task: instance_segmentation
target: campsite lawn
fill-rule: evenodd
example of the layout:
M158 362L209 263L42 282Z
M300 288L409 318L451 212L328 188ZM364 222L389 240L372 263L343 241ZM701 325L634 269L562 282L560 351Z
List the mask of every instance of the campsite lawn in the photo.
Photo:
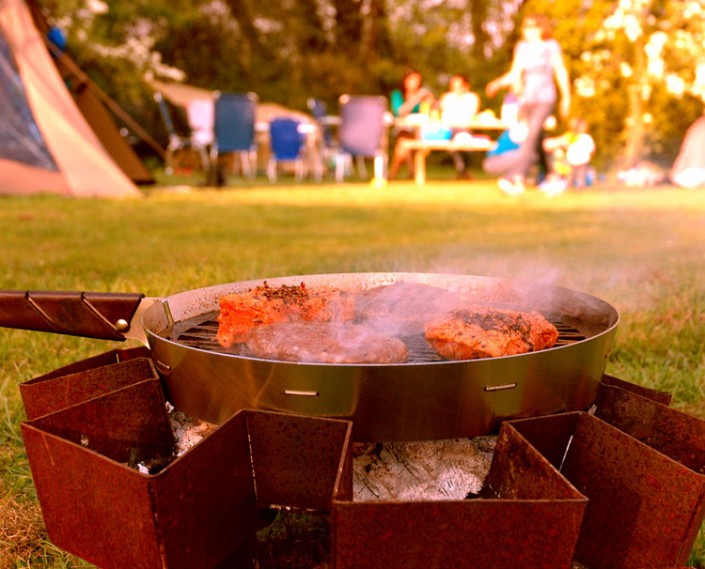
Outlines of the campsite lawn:
M674 393L674 406L705 419L705 192L670 188L638 189L599 187L549 200L533 190L518 198L503 197L490 182L438 181L420 189L410 182L398 182L379 190L366 184L271 186L263 184L224 189L153 189L140 201L74 200L44 196L0 198L0 289L128 291L160 296L231 281L299 274L378 271L448 272L532 280L576 289L602 298L618 308L621 318L616 345L607 363L607 372L630 381ZM46 538L18 425L24 418L18 384L55 368L116 347L116 343L0 328L0 569L19 567L83 567L88 565L54 548ZM700 537L690 563L705 568L705 541Z

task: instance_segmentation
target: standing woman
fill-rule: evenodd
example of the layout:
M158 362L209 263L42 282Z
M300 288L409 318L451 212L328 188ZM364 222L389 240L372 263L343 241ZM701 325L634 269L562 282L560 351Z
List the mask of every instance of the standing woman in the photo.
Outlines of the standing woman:
M492 97L503 88L507 88L518 98L520 107L528 125L528 132L525 140L520 149L514 152L511 160L505 160L502 164L502 170L489 171L500 176L499 187L508 193L518 194L524 191L524 185L529 168L537 160L544 123L554 110L560 91L559 113L562 119L567 119L570 109L570 87L568 74L563 58L561 47L553 37L549 20L545 15L533 14L524 17L522 24L522 38L516 44L510 71L490 82L486 87L486 94Z

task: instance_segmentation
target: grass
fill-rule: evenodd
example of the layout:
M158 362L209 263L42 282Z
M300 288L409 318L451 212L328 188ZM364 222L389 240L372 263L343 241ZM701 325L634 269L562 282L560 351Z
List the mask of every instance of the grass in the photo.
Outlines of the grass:
M607 364L607 372L636 383L672 392L675 407L705 419L705 223L705 191L668 188L637 189L603 186L549 200L533 190L518 198L501 197L491 182L437 180L420 189L410 182L396 182L381 190L364 183L293 185L285 178L276 184L240 182L223 190L180 187L147 189L145 199L124 201L72 200L45 196L0 198L0 288L142 292L149 296L164 296L217 283L298 274L379 271L428 271L525 278L580 290L607 300L619 310L621 319L616 346ZM18 385L26 380L72 362L118 346L107 342L0 328L0 569L27 567L56 568L90 566L52 546L45 534L19 429L24 416ZM705 568L705 540L700 536L690 563Z

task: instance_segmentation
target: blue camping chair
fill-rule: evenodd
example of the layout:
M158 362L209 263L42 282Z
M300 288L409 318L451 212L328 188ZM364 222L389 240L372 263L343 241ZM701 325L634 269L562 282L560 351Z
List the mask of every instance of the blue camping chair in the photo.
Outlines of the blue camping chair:
M354 96L345 94L340 97L340 122L338 134L339 144L339 150L336 156L336 179L339 183L344 178L346 163L350 163L352 157L356 159L360 177L366 177L365 158L373 158L374 168L374 178L380 180L386 178L388 154L387 149L387 130L385 116L388 110L387 98L380 96Z
M199 154L204 171L208 170L209 161L208 160L207 145L202 143L196 138L191 135L194 133L184 134L179 134L176 129L170 110L166 101L160 92L154 92L154 100L156 101L169 138L169 141L165 151L165 173L169 175L173 174L173 160L176 153L182 150L192 150Z
M242 173L249 177L254 177L256 172L257 150L255 139L255 119L258 95L251 93L218 93L215 100L214 119L214 141L211 147L211 167L217 174L216 185L221 185L225 177L225 172L219 164L219 158L222 154L233 153L239 155Z
M300 122L290 117L276 117L270 123L270 153L267 168L268 177L271 182L276 181L279 162L294 162L296 180L301 180L305 173L305 167L303 156L305 136L300 130Z

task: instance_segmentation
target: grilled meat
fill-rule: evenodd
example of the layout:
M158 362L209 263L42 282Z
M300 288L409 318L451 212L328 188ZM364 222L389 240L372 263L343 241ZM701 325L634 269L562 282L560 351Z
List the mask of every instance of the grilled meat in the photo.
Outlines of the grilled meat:
M254 356L269 359L303 362L336 363L378 363L382 364L404 362L408 359L408 348L401 340L383 335L370 328L348 322L285 322L255 327L250 330L247 336L247 347Z
M272 288L264 280L263 284L245 292L223 295L220 299L220 310L218 321L217 341L224 347L229 347L233 344L246 341L248 330L260 325L298 321L319 322L353 320L354 314L354 296L344 291L329 289L308 290L303 283L297 286L284 285Z
M448 359L464 360L520 354L552 347L558 338L558 330L538 312L521 312L477 306L454 310L446 315L427 322L424 331L427 342L441 356Z

